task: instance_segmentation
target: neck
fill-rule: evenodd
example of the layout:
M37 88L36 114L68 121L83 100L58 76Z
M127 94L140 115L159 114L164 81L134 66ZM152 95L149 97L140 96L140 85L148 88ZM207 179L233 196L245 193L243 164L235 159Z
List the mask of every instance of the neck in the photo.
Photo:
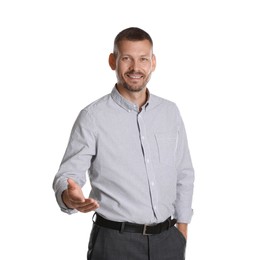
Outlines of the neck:
M120 94L126 99L132 103L136 104L140 109L146 102L147 100L147 89L146 87L144 88L140 91L134 92L136 91L130 91L125 88L122 86L118 84L117 83L116 87Z

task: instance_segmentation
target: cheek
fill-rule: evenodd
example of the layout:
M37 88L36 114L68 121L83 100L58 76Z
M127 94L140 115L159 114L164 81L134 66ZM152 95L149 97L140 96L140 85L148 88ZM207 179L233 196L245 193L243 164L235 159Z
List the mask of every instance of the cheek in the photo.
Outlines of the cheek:
M116 71L116 75L118 79L123 80L124 78L124 74L125 74L124 70L118 68Z
M117 67L117 69L118 73L122 73L127 70L128 66L126 64L120 63L119 63Z
M145 70L147 75L151 74L154 70L153 66L146 66L148 67L144 68L144 72Z

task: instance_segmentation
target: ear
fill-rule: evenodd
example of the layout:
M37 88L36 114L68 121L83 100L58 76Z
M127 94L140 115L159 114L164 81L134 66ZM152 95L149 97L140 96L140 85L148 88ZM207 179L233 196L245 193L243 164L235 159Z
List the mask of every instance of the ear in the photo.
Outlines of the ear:
M153 53L152 60L152 70L153 72L156 68L156 57Z
M116 58L114 54L112 52L109 56L109 64L112 70L115 70L116 68Z

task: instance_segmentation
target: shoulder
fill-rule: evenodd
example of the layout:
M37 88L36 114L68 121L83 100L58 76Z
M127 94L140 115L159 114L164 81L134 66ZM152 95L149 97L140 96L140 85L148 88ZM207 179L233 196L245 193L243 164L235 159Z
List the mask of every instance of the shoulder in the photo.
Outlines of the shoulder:
M75 123L76 127L78 125L93 125L95 120L95 116L100 113L103 113L106 106L106 104L110 98L110 94L108 94L94 101L86 106L82 109L80 111L76 119Z
M150 103L152 107L159 107L172 110L178 111L178 107L176 103L175 102L165 98L152 94L150 94Z
M81 110L81 113L86 114L92 115L97 112L104 110L107 104L110 99L111 94L108 94L94 101L85 107Z

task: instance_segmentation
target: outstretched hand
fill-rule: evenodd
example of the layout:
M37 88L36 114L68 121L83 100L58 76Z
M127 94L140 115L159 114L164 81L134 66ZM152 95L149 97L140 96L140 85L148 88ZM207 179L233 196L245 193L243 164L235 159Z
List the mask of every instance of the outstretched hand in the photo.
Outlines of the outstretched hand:
M67 190L64 191L62 195L63 200L67 207L78 210L79 211L85 213L96 210L99 206L98 202L95 200L91 198L85 198L82 190L80 186L75 182L71 179L67 179L68 185Z

